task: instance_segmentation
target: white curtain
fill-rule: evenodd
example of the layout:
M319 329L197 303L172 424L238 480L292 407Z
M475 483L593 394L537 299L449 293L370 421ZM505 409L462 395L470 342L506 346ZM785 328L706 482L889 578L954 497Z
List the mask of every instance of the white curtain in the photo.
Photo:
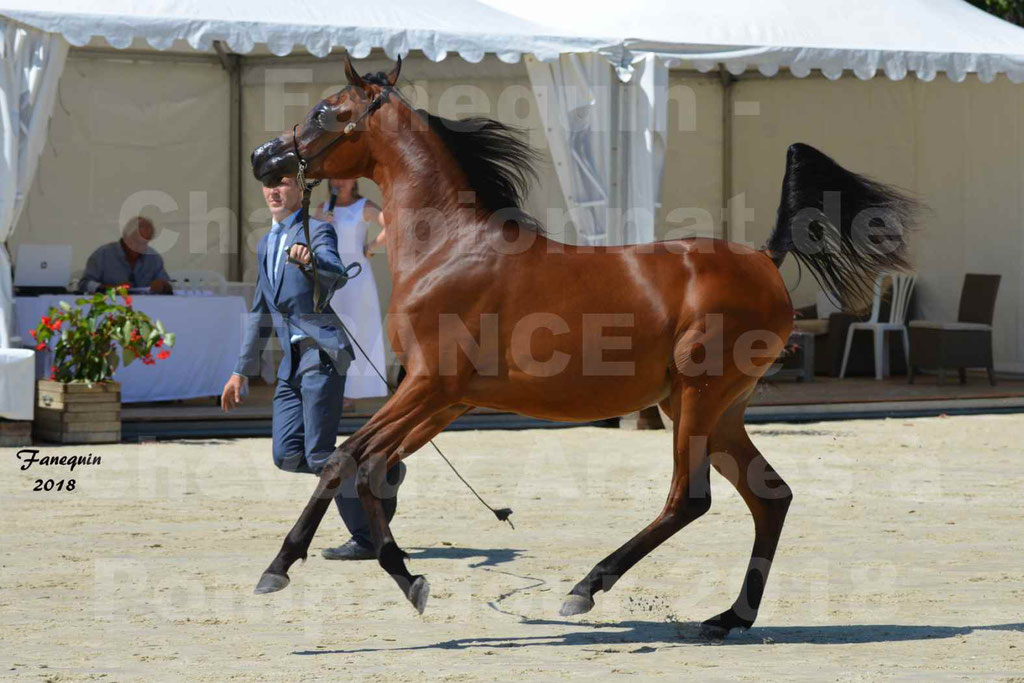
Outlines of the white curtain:
M559 181L581 244L593 245L653 242L661 177L664 164L667 117L668 78L665 63L652 54L638 55L632 65L615 71L605 56L595 54L562 55L556 62L544 63L530 56L526 60L528 73L544 125Z
M530 55L526 60L531 86L535 95L562 191L581 244L594 245L607 244L614 204L612 131L615 84L613 71L607 59L597 54L571 54L561 56L556 62L544 63Z
M660 203L660 190L665 158L667 126L668 73L665 63L653 54L647 53L635 62L632 78L620 88L620 127L622 131L621 164L625 177L625 189L622 243L645 243L655 240L655 221Z
M58 83L69 47L62 37L42 32L0 17L0 29L3 41L0 45L0 349L11 345L13 292L10 260L5 244L17 222L35 172L39 156L47 137L47 127L54 105Z

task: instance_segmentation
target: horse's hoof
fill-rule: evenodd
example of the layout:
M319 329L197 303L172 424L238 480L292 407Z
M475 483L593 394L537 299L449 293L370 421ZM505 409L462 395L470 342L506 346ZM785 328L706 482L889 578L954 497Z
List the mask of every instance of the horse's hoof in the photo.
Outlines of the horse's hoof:
M582 596L576 594L570 593L563 603L559 611L560 616L567 617L587 613L596 605L592 599Z
M417 576L409 588L407 593L407 597L419 614L423 614L429 595L430 588L425 576Z
M720 641L726 638L732 630L736 630L740 632L745 632L751 627L753 622L742 619L731 610L725 612L703 622L700 627L700 633L701 637L710 640Z
M254 590L254 594L265 594L280 591L289 585L290 581L289 577L285 575L276 574L265 572L261 577L257 585Z
M705 639L709 640L718 641L724 640L728 636L730 629L723 626L705 621L700 626L700 636Z

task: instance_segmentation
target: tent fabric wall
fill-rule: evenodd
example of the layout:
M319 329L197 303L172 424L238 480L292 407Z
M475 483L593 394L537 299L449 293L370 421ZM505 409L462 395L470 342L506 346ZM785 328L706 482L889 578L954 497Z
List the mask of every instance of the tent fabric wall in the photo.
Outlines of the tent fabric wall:
M730 226L730 236L759 246L773 223L787 145L800 139L820 147L847 166L914 190L930 208L910 245L919 270L919 316L953 318L964 272L1000 272L1004 277L997 307L996 356L1000 369L1024 371L1024 205L1024 121L1023 92L1003 77L988 85L972 77L959 84L941 78L933 82L811 78L798 80L782 74L774 79L744 76L732 86L732 194L742 195L749 219ZM145 188L159 187L187 209L189 189L210 189L209 207L227 207L227 75L214 63L167 62L120 58L116 52L99 59L72 53L59 100L36 182L11 243L74 241L78 268L91 248L115 235L117 221L107 199ZM665 168L655 237L664 238L698 233L722 235L722 87L718 78L675 69L669 75ZM414 55L403 68L403 89L416 103L453 118L481 112L520 125L546 157L528 208L548 223L555 239L579 241L573 227L548 220L566 210L525 66L504 64L489 55L480 65L453 58L436 64ZM314 102L343 84L342 68L336 60L254 60L244 67L242 167L245 279L254 280L253 257L256 241L268 227L259 186L247 173L249 151L305 114ZM185 108L202 110L202 135L153 144L165 175L125 190L119 183L140 173L137 166L125 172L116 161L119 147L86 127L86 90L115 104L149 92L150 104L187 100L206 104ZM166 254L169 267L207 267L227 273L226 253L191 254L185 238ZM97 154L118 172L99 178L110 192L100 192L85 160ZM812 302L815 287L805 275L793 298L797 305ZM386 304L389 285L385 257L377 256L375 272ZM301 71L279 89L266 72ZM367 71L386 67L386 61L370 59L358 63ZM797 283L797 272L788 261L783 272L788 283ZM187 220L177 220L177 232L188 238ZM219 242L216 226L209 226L209 240ZM376 189L366 182L366 194L377 200ZM155 83L173 93L152 93ZM90 87L86 76L100 78Z
M34 178L40 153L45 143L56 91L69 48L62 38L32 29L0 17L0 132L0 247L0 348L10 347L12 335L11 331L13 294L10 261L5 245L25 206L26 196Z
M127 58L117 53L98 55L72 51L59 87L58 101L36 178L10 244L72 244L74 276L80 274L90 253L100 244L119 239L121 226L128 217L141 213L153 219L158 231L151 246L162 254L168 269L207 269L226 273L234 244L234 224L229 209L229 92L227 75L215 59Z
M665 159L660 192L661 201L655 224L655 238L661 240L696 236L709 237L724 237L725 231L722 220L725 203L723 181L723 87L718 75L709 76L687 71L670 71L668 85Z
M1024 372L1024 107L1024 89L1001 77L989 85L971 77L965 83L873 80L863 81L847 77L833 83L822 79L743 79L734 85L734 100L758 103L759 115L734 118L733 173L734 192L743 193L753 220L731 233L732 238L760 246L774 223L787 146L799 140L819 147L846 167L909 190L926 205L919 230L910 236L910 251L919 276L917 287L917 316L932 319L955 320L963 274L970 272L1002 274L994 325L994 347L997 369ZM805 271L792 296L796 306L812 303L817 286ZM792 258L782 267L786 282L793 286L799 279Z

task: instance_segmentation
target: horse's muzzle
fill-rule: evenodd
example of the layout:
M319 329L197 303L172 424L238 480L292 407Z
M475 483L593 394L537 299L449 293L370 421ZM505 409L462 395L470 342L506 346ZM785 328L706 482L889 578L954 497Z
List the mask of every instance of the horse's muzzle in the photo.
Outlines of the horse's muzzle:
M279 184L283 177L294 176L298 173L298 160L290 146L282 138L276 138L257 147L251 154L251 162L254 176L266 186L271 187Z

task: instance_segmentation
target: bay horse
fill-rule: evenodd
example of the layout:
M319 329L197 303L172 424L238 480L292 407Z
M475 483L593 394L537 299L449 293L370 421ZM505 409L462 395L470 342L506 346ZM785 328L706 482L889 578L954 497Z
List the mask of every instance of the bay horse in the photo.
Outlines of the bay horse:
M909 224L913 202L895 190L848 171L809 145L790 146L776 226L763 250L705 237L617 247L570 246L547 239L540 224L521 209L537 156L513 129L491 119L447 120L412 107L396 88L401 61L388 73L359 75L346 55L347 86L314 107L303 122L252 152L253 175L268 185L285 178L372 178L382 191L387 253L394 281L386 332L408 375L383 407L333 453L321 474L314 493L255 589L264 594L285 588L292 563L305 557L318 526L342 480L355 472L358 494L367 512L379 563L420 613L430 589L425 577L411 575L386 519L377 490L384 471L416 451L471 407L479 406L559 421L590 421L624 415L657 403L673 420L673 469L667 503L649 525L597 564L569 593L559 612L565 617L590 611L597 591L606 591L638 561L711 507L709 476L712 465L736 487L754 517L755 539L740 595L729 609L703 623L701 632L714 639L753 625L793 493L753 445L744 428L744 410L757 382L781 352L793 327L794 310L778 267L791 251L840 302L869 290L878 271L906 267L903 224Z

